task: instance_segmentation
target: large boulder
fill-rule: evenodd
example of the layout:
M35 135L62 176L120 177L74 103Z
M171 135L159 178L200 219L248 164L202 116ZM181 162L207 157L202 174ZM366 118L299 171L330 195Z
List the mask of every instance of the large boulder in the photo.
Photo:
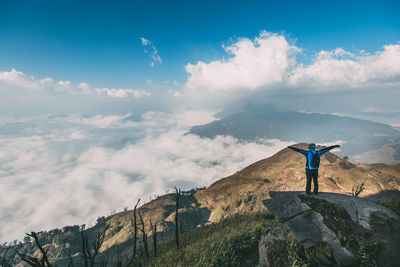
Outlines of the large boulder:
M273 212L280 222L268 227L263 231L259 246L261 266L290 266L295 258L299 259L316 266L348 266L367 265L390 266L400 266L400 217L391 210L372 201L352 196L329 193L321 193L317 196L311 196L298 192L270 192L270 199L263 201L268 209ZM294 257L293 252L293 245L297 246L293 238L299 242L301 250L296 247L295 251L298 255ZM275 248L274 243L278 244Z

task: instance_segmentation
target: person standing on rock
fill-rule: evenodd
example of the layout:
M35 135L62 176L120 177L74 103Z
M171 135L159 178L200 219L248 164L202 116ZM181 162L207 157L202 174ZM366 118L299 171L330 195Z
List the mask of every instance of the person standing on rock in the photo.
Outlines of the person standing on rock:
M335 145L327 147L321 150L316 151L316 146L314 143L310 143L308 147L308 151L300 149L297 148L292 146L288 146L288 148L300 153L302 153L306 158L307 159L306 164L306 176L307 180L306 187L306 194L310 195L311 185L311 178L314 184L314 194L318 196L318 172L320 160L320 156L325 153L332 149L339 147L341 146L339 145Z

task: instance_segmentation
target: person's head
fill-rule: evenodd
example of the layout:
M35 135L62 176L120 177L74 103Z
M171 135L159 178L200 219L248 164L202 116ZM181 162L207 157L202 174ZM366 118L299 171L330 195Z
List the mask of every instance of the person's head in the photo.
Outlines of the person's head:
M315 150L316 149L316 145L314 143L310 143L308 147L308 149L312 149Z

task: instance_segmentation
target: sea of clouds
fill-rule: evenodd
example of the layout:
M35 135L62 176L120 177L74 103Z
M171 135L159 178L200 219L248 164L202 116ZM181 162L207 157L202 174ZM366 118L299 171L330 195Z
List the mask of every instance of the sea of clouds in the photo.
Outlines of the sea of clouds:
M211 111L185 111L176 113L148 112L143 114L141 120L130 120L132 114L118 115L95 115L87 118L77 114L59 116L41 116L25 118L3 118L0 128L0 194L2 198L0 205L0 235L3 242L23 238L25 232L44 230L75 224L93 224L97 218L133 206L139 197L146 202L156 195L163 194L175 186L186 190L196 187L206 186L223 177L230 175L256 161L271 155L290 144L276 140L261 140L256 143L241 143L231 137L218 136L214 139L203 139L193 135L186 134L189 128L193 125L209 122L215 119Z

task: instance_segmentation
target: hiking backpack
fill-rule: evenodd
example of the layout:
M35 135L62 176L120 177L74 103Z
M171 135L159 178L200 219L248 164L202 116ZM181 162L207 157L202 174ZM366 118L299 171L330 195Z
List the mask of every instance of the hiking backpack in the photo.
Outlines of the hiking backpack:
M313 168L319 168L320 161L320 157L318 152L316 150L315 153L311 152L312 156L310 163L310 166Z

